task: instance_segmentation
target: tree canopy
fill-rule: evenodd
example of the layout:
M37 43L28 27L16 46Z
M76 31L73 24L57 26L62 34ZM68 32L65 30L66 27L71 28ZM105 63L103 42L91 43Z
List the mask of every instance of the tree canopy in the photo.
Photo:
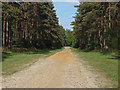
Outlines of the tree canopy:
M58 19L56 15L56 10L55 12L54 7L52 3L53 2L18 2L20 3L12 2L3 2L2 11L3 9L2 17L3 15L3 20L2 24L3 28L2 30L2 34L3 40L2 38L3 47L10 48L16 47L23 48L36 48L40 49L49 48L53 49L54 48L60 48L64 45L65 35L65 31L63 27L58 24Z
M74 47L84 49L92 50L96 49L104 51L108 51L118 49L118 36L120 36L120 35L118 35L120 24L120 2L101 2L97 3L89 2L85 2L81 4L80 4L77 6L74 7L78 8L75 18L75 21L73 22L72 23L74 31L73 30L74 40Z

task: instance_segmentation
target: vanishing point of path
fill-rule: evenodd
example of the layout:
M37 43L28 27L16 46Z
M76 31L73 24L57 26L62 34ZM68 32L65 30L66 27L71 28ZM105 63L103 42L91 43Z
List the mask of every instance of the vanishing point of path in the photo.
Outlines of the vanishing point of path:
M90 69L90 66L86 65L83 64L86 63L82 60L77 58L77 54L73 53L69 47L67 47L62 51L57 53L47 58L40 58L39 60L29 67L22 71L20 71L10 76L4 77L3 78L3 88L95 88L110 87L108 80L107 80L99 75L101 74L95 73L92 72L94 71Z

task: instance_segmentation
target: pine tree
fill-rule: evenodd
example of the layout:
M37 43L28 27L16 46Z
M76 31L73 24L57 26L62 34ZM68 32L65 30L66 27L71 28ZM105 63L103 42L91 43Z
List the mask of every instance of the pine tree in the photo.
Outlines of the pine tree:
M65 36L65 31L63 27L58 24L58 19L56 16L56 10L55 12L54 7L52 3L53 2L40 2L36 3L32 2L17 2L19 3L14 2L11 2L7 3L3 3L3 28L2 32L3 40L2 39L4 47L9 49L12 48L36 48L40 49L49 48L53 49L56 48L61 48L64 44L64 40L65 40L63 36Z
M114 47L117 47L117 34L118 26L115 26L119 23L115 21L117 20L116 16L116 11L118 14L118 8L116 5L119 3L113 2L115 3L109 2L93 3L89 3L86 2L74 7L78 7L77 13L75 17L75 21L71 24L74 25L73 30L74 28L73 34L74 32L74 47L78 47L82 49L87 49L92 50L96 49L101 50L105 52L109 51L116 48ZM114 41L114 46L113 44ZM118 15L117 13L117 17Z

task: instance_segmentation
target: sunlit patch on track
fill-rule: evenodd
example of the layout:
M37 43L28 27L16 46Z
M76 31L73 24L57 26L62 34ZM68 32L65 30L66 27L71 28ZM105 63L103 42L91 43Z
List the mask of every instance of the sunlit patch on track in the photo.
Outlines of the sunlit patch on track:
M75 60L75 55L71 50L70 48L65 48L64 50L53 55L49 57L50 59L59 60L65 62L70 62Z

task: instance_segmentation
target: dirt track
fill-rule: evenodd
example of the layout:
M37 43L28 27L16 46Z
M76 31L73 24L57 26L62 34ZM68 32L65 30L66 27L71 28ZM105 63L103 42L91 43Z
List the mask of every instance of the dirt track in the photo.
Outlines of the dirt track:
M72 52L70 48L68 47L67 46L64 50L53 55L48 58L43 58L38 61L29 67L22 71L16 73L11 76L5 77L3 77L3 87L6 88L6 87L9 88L99 88L110 87L109 81L104 78L100 76L100 74L93 72L93 70L88 65L84 65L85 62L82 60L78 59L76 54Z

